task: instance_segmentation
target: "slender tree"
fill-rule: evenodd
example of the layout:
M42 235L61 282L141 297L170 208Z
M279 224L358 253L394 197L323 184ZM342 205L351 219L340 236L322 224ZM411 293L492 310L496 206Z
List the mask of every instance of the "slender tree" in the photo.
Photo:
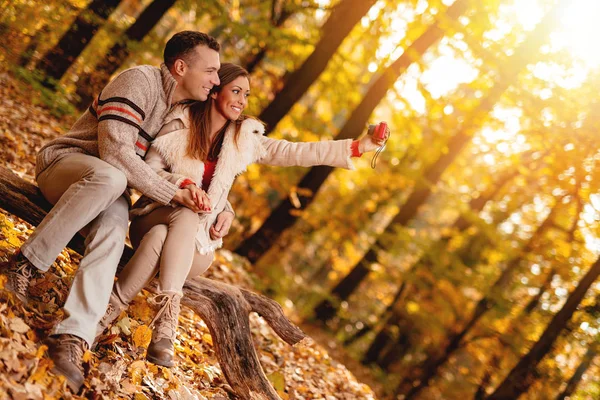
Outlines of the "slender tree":
M80 99L78 103L78 107L86 107L92 101L93 97L109 80L112 74L122 65L129 55L133 44L141 42L145 36L149 33L165 14L174 4L176 0L155 0L147 6L137 19L114 44L103 59L94 69L94 71L84 76L80 77L76 93L79 95Z
M336 52L343 41L349 34L354 27L366 14L377 0L342 0L335 7L321 29L322 33L320 40L311 54L300 67L288 76L286 84L275 96L273 100L261 113L259 118L267 124L267 133L273 130L282 118L288 113L291 108L303 95L325 69L329 61Z
M69 68L91 40L98 30L105 22L119 4L121 0L92 0L85 9L80 12L70 27L55 46L41 59L37 66L47 77L55 81L59 81Z
M566 326L590 287L596 280L600 274L600 258L592 266L573 291L569 296L566 302L561 309L553 318L542 335L525 356L524 355L514 368L510 371L508 375L496 389L486 400L517 399L521 394L525 393L533 381L537 367L542 358L549 352L559 335Z
M396 81L418 57L422 56L429 48L443 37L445 32L440 26L440 21L455 20L466 11L469 0L457 0L438 21L433 24L407 48L405 52L388 67L374 82L370 87L361 102L355 109L336 137L336 139L345 139L358 137L365 127L370 115ZM292 210L298 210L288 197L280 203L256 232L237 247L236 252L254 262L264 255L284 230L292 226L298 217ZM305 177L298 183L299 193L312 193L312 196L297 196L300 203L299 210L304 210L311 203L314 196L329 175L334 169L330 167L313 167ZM269 123L268 119L261 115L262 120ZM271 104L276 107L277 97ZM293 82L294 78L290 77L289 82Z

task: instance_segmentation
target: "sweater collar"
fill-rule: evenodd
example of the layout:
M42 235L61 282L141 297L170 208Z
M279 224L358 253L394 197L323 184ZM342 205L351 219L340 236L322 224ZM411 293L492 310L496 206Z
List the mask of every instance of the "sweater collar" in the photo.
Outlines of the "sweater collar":
M167 66L163 62L160 67L161 71L162 81L164 92L166 96L167 104L167 111L171 108L172 104L172 100L177 84L177 82L170 72Z

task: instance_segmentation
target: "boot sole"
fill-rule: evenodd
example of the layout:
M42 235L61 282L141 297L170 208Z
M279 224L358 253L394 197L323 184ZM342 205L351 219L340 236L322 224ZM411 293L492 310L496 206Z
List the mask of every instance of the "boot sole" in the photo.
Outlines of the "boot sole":
M154 364L169 368L171 368L175 366L175 365L174 361L170 360L172 361L167 362L163 360L156 358L149 354L147 354L146 357L146 359Z

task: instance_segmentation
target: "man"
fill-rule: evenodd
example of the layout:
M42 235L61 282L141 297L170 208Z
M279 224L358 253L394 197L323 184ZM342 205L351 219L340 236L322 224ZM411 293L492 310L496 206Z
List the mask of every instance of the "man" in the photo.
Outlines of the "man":
M124 195L129 185L163 205L176 204L198 211L198 202L190 190L180 188L157 175L142 159L167 114L174 104L187 100L205 101L214 85L218 85L219 54L220 46L214 38L200 32L184 31L175 35L167 42L164 52L164 63L161 67L139 66L122 72L104 88L89 109L80 117L67 134L50 142L39 151L36 167L36 180L42 193L54 206L21 249L11 260L5 272L8 278L6 287L14 292L23 301L27 301L30 282L39 274L48 270L62 250L79 230L86 236L86 249L64 307L65 319L56 326L48 340L49 354L55 365L55 371L65 376L72 391L78 393L84 380L81 356L93 342L97 326L107 307L117 266L123 251L128 223L128 197Z

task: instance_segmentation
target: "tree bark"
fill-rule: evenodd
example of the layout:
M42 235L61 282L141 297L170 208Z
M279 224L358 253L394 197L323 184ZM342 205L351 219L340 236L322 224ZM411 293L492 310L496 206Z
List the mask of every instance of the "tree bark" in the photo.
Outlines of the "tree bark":
M566 326L590 287L596 280L600 274L600 258L591 267L575 289L569 296L566 302L559 312L555 315L540 338L533 346L527 354L522 358L498 387L486 400L516 399L527 390L534 379L535 370L542 359L549 351L561 332Z
M92 0L85 9L81 11L69 29L62 37L59 41L43 58L36 67L43 72L50 80L46 82L51 86L58 82L91 40L101 26L120 3L120 0Z
M415 55L422 56L431 46L442 38L444 33L438 22L433 24L407 48L405 52L388 67L374 82L359 105L355 109L336 137L336 139L356 138L362 133L370 115L397 79L415 60ZM246 257L254 263L266 253L284 230L292 226L298 217L297 209L292 203L289 197L280 203L257 231L237 247L235 252ZM309 196L298 195L300 205L299 210L305 210L312 201L316 193L333 170L332 167L319 166L311 168L297 186L303 192L313 194ZM457 0L440 20L455 20L464 13L470 0ZM272 123L261 114L260 118L271 126ZM296 78L292 76L288 82L293 83ZM271 104L277 108L277 98Z
M219 364L230 386L241 398L263 400L281 400L267 379L262 369L254 346L249 323L249 314L252 310L262 316L275 332L279 336L287 343L293 346L300 344L309 345L312 340L286 318L280 305L267 297L220 282L200 277L186 282L182 302L196 312L205 322L210 330ZM38 225L52 207L43 197L36 186L23 180L4 167L0 167L0 208L1 208L33 225ZM79 235L70 242L69 247L81 254L85 253L83 239ZM128 246L119 264L123 266L134 252Z
M78 106L81 108L87 107L94 97L108 82L113 73L121 66L130 54L130 48L131 44L138 43L149 33L165 14L174 4L177 0L154 0L151 4L147 6L137 19L124 33L111 48L99 64L94 68L93 72L81 77L79 80L76 92L79 97Z

